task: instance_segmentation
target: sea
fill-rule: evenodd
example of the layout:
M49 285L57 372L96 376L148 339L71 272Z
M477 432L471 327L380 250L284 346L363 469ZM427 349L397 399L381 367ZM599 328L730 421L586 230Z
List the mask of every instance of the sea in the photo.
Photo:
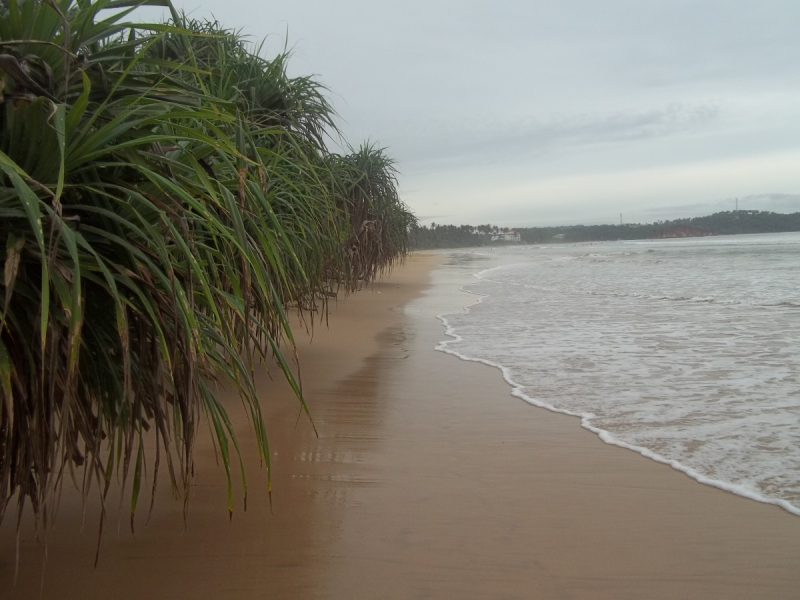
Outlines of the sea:
M467 360L482 362L501 369L515 396L529 404L574 416L607 443L621 446L678 469L699 481L800 514L800 233L786 233L600 243L511 246L449 252L444 272L461 278L464 310L439 316L446 334L437 349Z

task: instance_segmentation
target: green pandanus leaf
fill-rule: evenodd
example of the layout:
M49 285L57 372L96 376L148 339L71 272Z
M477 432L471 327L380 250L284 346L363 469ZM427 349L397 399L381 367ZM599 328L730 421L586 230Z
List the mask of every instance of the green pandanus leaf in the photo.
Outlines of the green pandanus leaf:
M41 348L43 353L46 344L50 302L49 297L50 288L49 283L47 253L45 247L44 233L42 225L42 217L39 199L23 178L28 176L7 156L0 151L0 167L6 174L11 181L26 214L30 228L36 240L41 258L41 291L42 297L40 309L40 336Z
M413 219L397 196L394 167L383 151L369 145L340 158L325 147L326 134L336 135L335 118L323 86L312 78L287 75L288 54L265 59L238 34L211 22L190 20L165 1L90 0L8 1L0 25L0 42L10 70L28 60L27 78L3 71L4 116L0 121L0 210L4 218L0 248L5 248L3 314L0 323L0 385L3 419L15 419L23 398L34 411L38 429L13 437L12 448L0 444L0 465L10 456L29 457L1 474L0 511L14 493L40 507L57 488L51 475L77 464L82 470L84 496L98 487L104 499L114 481L131 477L130 506L132 528L151 443L156 452L152 505L159 460L164 459L174 491L186 495L192 474L193 446L204 413L221 456L228 485L228 508L233 511L232 452L238 456L245 502L248 488L236 429L209 383L226 380L242 397L271 489L270 454L265 420L254 378L254 365L272 355L313 426L301 383L287 308L298 309L305 325L326 314L327 299L341 290L351 291L388 269L407 251L408 229ZM170 6L170 23L125 22L141 4Z
M5 326L6 316L14 290L14 286L19 269L19 265L25 241L24 237L17 237L13 234L9 234L6 245L6 257L4 271L4 280L5 294L2 318L0 318L0 332L1 334Z

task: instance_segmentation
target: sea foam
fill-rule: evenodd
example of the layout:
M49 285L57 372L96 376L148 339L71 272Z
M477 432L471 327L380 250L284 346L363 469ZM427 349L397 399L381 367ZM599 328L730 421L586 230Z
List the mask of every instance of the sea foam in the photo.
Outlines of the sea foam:
M435 348L464 360L497 367L512 388L512 395L532 405L579 418L583 427L597 434L604 442L632 450L650 459L667 464L698 481L800 515L800 398L797 391L800 374L792 359L800 345L795 299L781 278L784 268L791 270L800 250L800 235L794 247L782 239L776 254L776 245L748 243L748 252L726 239L723 250L708 260L707 247L693 257L691 244L667 247L659 259L679 286L700 275L716 297L725 300L732 262L746 272L738 281L746 281L748 268L760 272L757 282L737 291L736 302L707 302L710 296L652 292L669 281L663 274L631 265L632 261L641 263L642 253L603 248L608 259L600 263L579 248L551 247L544 257L511 249L493 256L506 263L474 274L476 282L461 289L477 298L461 312L439 315L448 338ZM590 288L601 279L611 293L597 295ZM763 275L764 262L772 263L772 274ZM774 280L769 290L752 288L769 283L770 275Z

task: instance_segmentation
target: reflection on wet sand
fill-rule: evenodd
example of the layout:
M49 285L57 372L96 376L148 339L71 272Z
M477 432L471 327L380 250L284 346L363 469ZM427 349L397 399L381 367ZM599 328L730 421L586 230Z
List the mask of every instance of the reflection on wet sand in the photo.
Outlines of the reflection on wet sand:
M67 487L61 504L56 527L47 534L48 557L43 575L44 545L28 519L22 524L18 583L13 586L15 562L14 523L8 518L0 531L0 588L12 598L27 598L41 590L43 598L107 598L112 591L115 598L239 597L305 597L324 588L331 544L341 535L341 524L351 488L376 484L375 473L370 471L369 458L385 435L381 430L381 416L386 406L377 392L386 369L406 351L399 350L397 323L404 321L402 311L395 310L426 287L428 270L438 261L438 257L417 257L391 280L376 285L332 307L330 329L315 324L312 337L301 341L300 352L304 389L318 433L318 437L282 378L261 374L257 381L266 416L271 452L273 494L268 499L266 471L260 463L244 412L235 396L226 398L232 420L238 431L248 478L248 507L244 513L240 482L235 483L234 517L228 522L225 476L204 430L195 452L195 475L188 517L184 527L182 504L173 498L163 472L153 515L145 528L147 509L138 511L136 537L128 532L126 506L113 495L106 504L110 510L97 569L92 568L97 539L97 498L89 498L84 515L78 493ZM120 520L115 512L121 505Z

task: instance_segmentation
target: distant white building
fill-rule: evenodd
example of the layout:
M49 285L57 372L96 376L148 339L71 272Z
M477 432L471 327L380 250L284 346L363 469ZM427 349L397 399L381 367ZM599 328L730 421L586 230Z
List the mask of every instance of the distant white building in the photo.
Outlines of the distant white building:
M491 240L493 241L516 242L521 242L521 235L513 230L509 230L508 232L499 232L492 235Z

